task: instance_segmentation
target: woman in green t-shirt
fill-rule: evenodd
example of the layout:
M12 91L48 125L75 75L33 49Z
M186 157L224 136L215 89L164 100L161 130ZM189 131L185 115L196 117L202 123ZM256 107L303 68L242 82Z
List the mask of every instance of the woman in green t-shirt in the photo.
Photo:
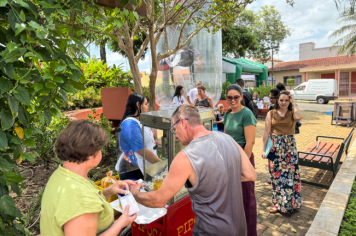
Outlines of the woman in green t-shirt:
M107 144L109 136L103 128L98 125L85 120L74 120L67 127L57 138L55 150L58 157L65 162L52 174L47 184L43 196L41 206L41 211L40 230L42 236L49 236L106 235L117 235L121 232L123 228L131 224L137 215L128 216L129 207L126 207L124 212L118 220L114 221L114 215L112 207L107 201L112 195L120 193L125 193L124 188L128 189L128 185L137 184L133 181L118 181L104 190L100 191L88 177L88 172L99 164L102 158L101 149Z
M256 120L255 116L249 108L243 106L241 102L243 99L243 95L241 87L239 85L233 84L227 88L226 96L227 102L230 108L226 113L224 119L225 133L230 135L244 150L246 154L250 159L251 164L254 166L254 156L252 152L253 146L255 142ZM256 225L257 227L257 220L256 201L254 189L254 182L242 182L244 209L246 218L247 230L248 236L257 236Z

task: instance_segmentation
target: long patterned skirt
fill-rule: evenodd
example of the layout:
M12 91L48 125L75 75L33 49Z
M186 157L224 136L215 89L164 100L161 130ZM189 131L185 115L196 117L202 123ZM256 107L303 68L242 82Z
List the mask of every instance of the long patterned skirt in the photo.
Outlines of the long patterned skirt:
M270 165L270 169L272 184L271 183L272 191L272 202L279 211L283 213L289 213L293 212L293 209L300 208L302 200L301 195L301 183L299 166L298 162L296 141L293 135L272 135L271 137L273 144L269 157L268 157L271 161Z

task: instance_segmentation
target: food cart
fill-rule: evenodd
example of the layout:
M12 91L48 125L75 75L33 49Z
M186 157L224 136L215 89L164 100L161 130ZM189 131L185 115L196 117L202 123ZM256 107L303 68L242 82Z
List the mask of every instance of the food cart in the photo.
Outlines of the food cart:
M167 235L171 236L180 235L192 235L192 231L195 219L195 216L191 208L191 201L185 186L166 204L167 214L149 224L143 225L135 223L132 224L131 231L133 236L149 236ZM180 143L170 131L170 128L172 124L171 119L174 109L168 109L149 112L141 114L140 119L142 126L142 131L144 126L151 127L156 135L156 141L158 145L159 152L163 161L144 167L144 178L145 182L152 182L154 177L160 175L164 178L175 156L183 147ZM212 130L214 117L214 110L210 109L199 108L199 112L203 123ZM143 156L145 160L145 152ZM148 189L148 191L152 191L152 189ZM144 132L142 134L144 137Z

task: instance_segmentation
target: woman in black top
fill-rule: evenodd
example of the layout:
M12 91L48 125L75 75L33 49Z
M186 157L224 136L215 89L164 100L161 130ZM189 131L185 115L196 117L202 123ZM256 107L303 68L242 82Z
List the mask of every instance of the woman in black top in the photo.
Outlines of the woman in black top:
M223 121L224 123L224 117L225 113L224 112L224 108L223 104L219 104L218 107L218 112L215 116L214 124L215 122L217 125L217 127L218 131L223 132L224 132L224 126Z
M199 86L198 89L198 93L199 97L195 99L194 103L196 107L203 108L209 108L213 109L213 103L212 98L211 98L205 94L206 87L204 86Z

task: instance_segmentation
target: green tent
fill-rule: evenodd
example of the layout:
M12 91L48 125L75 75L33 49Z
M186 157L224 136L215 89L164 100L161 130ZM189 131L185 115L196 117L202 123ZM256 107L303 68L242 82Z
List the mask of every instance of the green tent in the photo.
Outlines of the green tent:
M264 65L247 60L243 58L236 59L234 58L223 57L223 73L226 73L226 80L233 84L236 79L241 78L242 73L243 74L250 74L255 75L255 79L256 87L260 87L263 83L264 80L266 85L268 85L268 67Z

